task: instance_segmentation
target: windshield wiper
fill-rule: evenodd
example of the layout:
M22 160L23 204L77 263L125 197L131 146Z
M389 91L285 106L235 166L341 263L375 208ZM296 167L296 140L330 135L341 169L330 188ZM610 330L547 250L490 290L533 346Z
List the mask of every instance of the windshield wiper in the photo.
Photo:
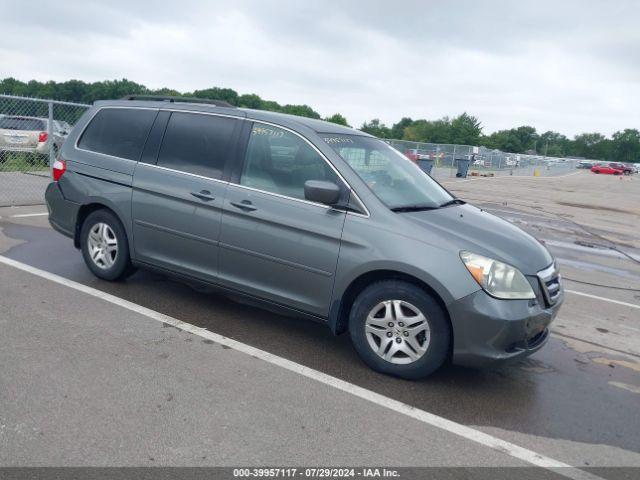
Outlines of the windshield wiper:
M407 205L395 207L390 208L391 211L396 212L412 212L430 210L434 210L440 207L421 204L416 204L414 205Z
M462 200L457 198L453 198L453 199L444 203L438 206L441 208L453 205L461 205L466 204L466 202Z

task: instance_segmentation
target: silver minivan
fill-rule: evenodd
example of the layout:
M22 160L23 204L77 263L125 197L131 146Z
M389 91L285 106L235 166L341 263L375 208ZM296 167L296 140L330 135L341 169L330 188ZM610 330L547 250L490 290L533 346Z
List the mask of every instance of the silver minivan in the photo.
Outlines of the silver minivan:
M411 379L426 377L449 359L457 364L479 366L521 357L539 350L549 338L549 326L564 299L559 272L552 256L540 242L515 226L453 196L406 157L381 140L357 130L317 120L264 111L235 108L223 102L164 97L131 97L121 100L96 102L71 132L53 168L53 181L45 191L50 223L58 231L72 238L89 268L99 279L124 280L138 268L147 268L206 283L287 313L324 322L336 335L348 331L355 349L366 363L376 371Z

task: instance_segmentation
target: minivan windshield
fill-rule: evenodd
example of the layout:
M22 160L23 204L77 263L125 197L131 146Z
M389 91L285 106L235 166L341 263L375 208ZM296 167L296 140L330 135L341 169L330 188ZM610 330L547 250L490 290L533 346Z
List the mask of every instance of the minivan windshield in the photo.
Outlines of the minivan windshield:
M328 134L321 134L324 141L338 153L364 181L378 198L392 210L400 212L409 211L428 210L463 202L455 199L443 188L409 159L386 143L376 138L358 135Z

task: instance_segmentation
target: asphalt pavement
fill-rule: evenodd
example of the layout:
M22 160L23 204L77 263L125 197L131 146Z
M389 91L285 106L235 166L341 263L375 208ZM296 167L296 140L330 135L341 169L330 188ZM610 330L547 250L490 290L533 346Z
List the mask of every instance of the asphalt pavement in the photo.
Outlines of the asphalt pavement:
M379 406L239 352L213 344L69 288L7 266L0 266L0 320L3 330L0 352L0 393L1 405L0 464L43 465L93 464L104 465L187 465L290 464L521 465L520 460ZM566 281L567 297L548 345L534 356L513 365L481 371L447 366L429 379L413 383L379 375L361 364L346 336L335 337L322 325L274 314L236 302L207 289L141 270L124 283L104 283L91 275L69 240L51 230L41 207L0 209L0 254L274 354L366 389L577 467L640 466L640 320L639 293ZM479 205L545 238L567 277L591 283L606 283L629 289L640 288L640 271L633 261L600 248L575 244L579 229L552 215L553 205L539 204L545 211L519 206L527 196L510 196L506 186L503 200L495 201L497 182L513 182L517 179L486 179L446 186ZM562 211L612 240L626 242L625 252L636 255L633 230L636 212L611 212L604 227L601 219L582 218L584 207L562 207ZM579 176L563 179L536 179L570 186L584 179ZM557 206L557 201L539 192L550 185L537 182L534 194Z

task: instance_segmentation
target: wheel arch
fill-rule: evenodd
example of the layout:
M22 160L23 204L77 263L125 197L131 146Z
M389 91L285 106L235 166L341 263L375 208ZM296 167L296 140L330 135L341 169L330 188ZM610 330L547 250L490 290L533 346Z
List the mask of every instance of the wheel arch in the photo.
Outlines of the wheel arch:
M125 223L121 215L117 211L117 210L105 202L99 201L91 201L91 202L83 204L78 211L75 227L74 236L74 246L79 249L81 245L80 235L85 219L92 213L99 210L106 210L112 213L120 221L124 228L127 239L130 245L130 252L131 250L131 239Z
M349 314L355 298L369 285L375 282L386 280L398 280L407 282L417 286L432 296L443 310L451 331L451 341L450 350L453 343L453 328L450 315L445 301L435 288L422 279L408 273L391 269L379 269L369 271L360 275L351 281L340 298L332 306L329 318L329 325L333 333L337 335L345 332L348 328Z

